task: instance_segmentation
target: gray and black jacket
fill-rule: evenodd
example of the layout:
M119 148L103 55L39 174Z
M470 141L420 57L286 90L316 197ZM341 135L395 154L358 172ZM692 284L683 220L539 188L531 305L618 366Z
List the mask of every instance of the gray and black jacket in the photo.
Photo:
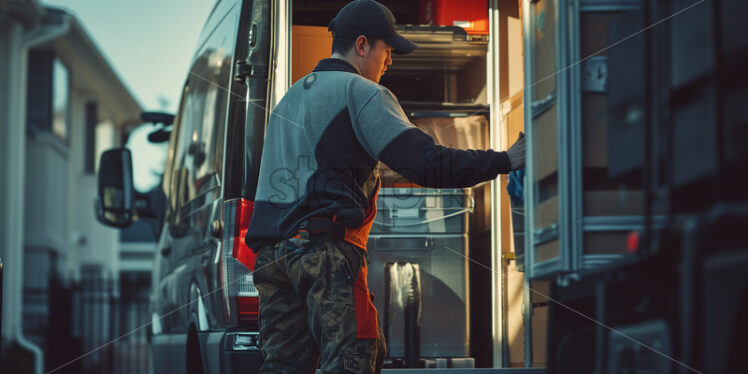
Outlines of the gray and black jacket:
M311 217L332 219L353 230L364 230L366 235L376 212L375 199L380 185L379 160L413 182L425 187L461 188L496 178L497 174L510 172L510 163L506 153L489 150L460 150L436 145L433 138L411 124L394 96L388 89L361 76L353 66L340 59L323 59L313 71L293 85L274 110L269 121L262 157L254 210L245 243L254 250L294 236L300 223Z

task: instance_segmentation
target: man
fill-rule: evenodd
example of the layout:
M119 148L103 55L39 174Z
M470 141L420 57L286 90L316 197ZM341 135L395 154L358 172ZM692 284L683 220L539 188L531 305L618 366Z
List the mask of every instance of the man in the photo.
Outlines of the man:
M377 83L391 62L391 53L406 54L417 46L396 33L394 16L386 7L372 0L357 0L343 7L328 28L333 32L333 56L319 62L314 71L294 84L275 109L269 123L263 151L254 212L246 238L248 246L258 251L253 280L260 294L260 329L263 360L262 373L313 373L318 365L323 373L380 373L385 352L385 345L367 285L366 242L376 211L376 197L379 186L379 160L410 180L425 187L468 187L524 166L524 140L520 139L508 152L474 150L466 151L436 146L432 138L410 124L392 93Z

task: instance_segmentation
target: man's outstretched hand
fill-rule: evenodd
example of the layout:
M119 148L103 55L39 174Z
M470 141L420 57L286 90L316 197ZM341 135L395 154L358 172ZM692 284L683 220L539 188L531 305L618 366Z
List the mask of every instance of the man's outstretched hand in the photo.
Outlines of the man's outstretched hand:
M519 138L506 152L508 157L510 161L510 166L512 171L521 169L525 167L525 140L524 133L520 132Z

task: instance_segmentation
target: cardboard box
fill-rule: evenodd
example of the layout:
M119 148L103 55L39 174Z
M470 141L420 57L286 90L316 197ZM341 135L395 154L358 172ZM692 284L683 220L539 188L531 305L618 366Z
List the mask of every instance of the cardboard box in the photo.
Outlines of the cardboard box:
M608 164L608 127L609 123L608 106L608 96L606 92L582 92L582 128L583 164L584 168L607 168ZM611 23L621 12L583 12L580 16L580 50L581 59L590 56L607 56L607 49L611 45L608 36Z
M485 149L489 148L489 131L488 127L489 123L485 116L479 115L453 118L415 118L411 120L414 125L433 137L437 144L454 148L463 149Z
M311 72L320 60L331 57L332 51L332 36L327 27L294 25L292 28L292 83Z
M535 168L533 178L533 182L539 182L558 172L557 117L557 111L555 105L534 120L534 150Z
M644 211L644 194L642 191L620 190L605 190L601 191L585 191L583 194L583 216L621 216L642 215ZM558 221L559 217L559 200L558 196L554 196L536 205L535 211L535 228L537 229L546 227Z
M520 131L524 131L523 94L521 90L500 104L501 128L502 148L506 149L517 141ZM501 226L502 250L504 252L516 251L514 236L514 227L511 212L511 208L509 194L505 193L508 182L508 176L502 175L500 179L500 193L502 211L501 216L502 228ZM523 226L520 230L524 230Z
M582 12L580 15L580 57L583 58L593 55L607 55L607 50L610 46L610 42L608 39L608 33L611 22L623 12Z
M547 306L533 308L532 323L532 336L533 358L532 367L546 367L547 360L548 322L548 316L549 308ZM551 287L549 281L532 280L530 284L531 291L530 294L532 303L548 302L548 299L542 295L551 297Z
M547 242L535 246L535 263L539 263L561 257L560 256L560 244L558 240L555 240Z
M508 179L508 175L499 175L499 196L501 209L500 214L500 220L501 224L499 228L501 242L499 243L501 252L511 252L515 251L513 233L511 214L510 200L507 192Z
M524 70L523 47L524 41L522 37L521 9L521 4L509 1L499 1L498 19L499 27L498 33L499 43L499 93L500 101L503 101L511 96L521 92L524 86Z
M514 262L510 262L505 268L507 275L507 303L503 318L507 318L507 333L509 349L509 367L524 367L525 335L524 323L522 314L524 273L518 271ZM532 333L533 367L544 367L547 360L547 353L546 346L547 338L548 306L533 308L532 325ZM547 298L542 295L550 296L550 281L532 280L530 284L530 298L533 303L549 302Z
M559 200L558 196L554 196L538 204L535 209L535 229L545 228L556 222L558 222L559 218Z
M627 253L627 241L629 232L619 231L621 232L585 232L583 235L584 254L602 254L606 255L613 254L623 254Z
M507 100L501 103L501 114L503 127L506 131L504 134L507 140L506 145L507 148L513 144L518 138L519 132L524 131L523 93L520 91L512 96Z
M609 124L608 115L608 95L604 93L582 93L582 123L583 167L588 168L592 167L607 168L608 162L608 133L607 129Z
M533 75L533 84L534 96L533 101L542 100L546 98L552 93L556 91L556 77L558 70L556 63L556 26L555 22L557 14L553 0L540 0L534 3L535 8L534 33L530 37L534 38L535 42L534 49L531 53L535 54L535 63Z
M583 92L582 97L582 144L583 166L587 168L605 168L608 164L607 140L608 114L608 98L606 92ZM555 40L548 39L556 36L552 20L555 10L549 0L540 0L535 5L536 26L535 37L535 91L534 100L543 100L556 89L555 80L552 76L556 73L555 58ZM604 50L608 45L608 26L618 13L582 13L581 18L581 57L587 57L592 55L605 56ZM557 165L551 165L550 161L557 162L555 155L548 154L544 155L538 152L556 152L556 133L549 128L550 120L545 118L547 112L535 120L538 124L536 153L538 161L536 169L536 180L540 180L557 170Z
M644 213L644 193L640 191L614 190L616 191L586 191L583 195L583 213L585 217L596 216L638 216ZM628 232L585 232L583 240L583 253L588 254L617 254L626 253ZM555 196L537 205L535 212L535 229L546 227L553 223L558 221L559 213L558 196ZM536 259L542 262L541 258L549 259L558 255L558 242L550 242L555 244L544 243L536 247Z
M506 284L503 286L507 288L507 303L503 318L507 318L507 333L509 349L509 367L524 367L524 344L525 338L522 312L523 296L523 289L524 273L518 271L516 267L516 262L512 261L505 269L507 273Z
M546 99L552 94L556 93L556 77L558 70L556 64L556 10L553 0L540 0L530 5L535 7L533 22L534 26L532 35L527 36L534 40L532 53L535 61L532 74L533 102ZM558 169L557 126L557 109L555 105L537 117L533 119L535 133L534 140L535 173L532 177L532 182L538 182L556 173Z
M583 216L614 216L643 215L645 207L644 195L643 191L620 190L604 190L600 191L586 191L583 195Z

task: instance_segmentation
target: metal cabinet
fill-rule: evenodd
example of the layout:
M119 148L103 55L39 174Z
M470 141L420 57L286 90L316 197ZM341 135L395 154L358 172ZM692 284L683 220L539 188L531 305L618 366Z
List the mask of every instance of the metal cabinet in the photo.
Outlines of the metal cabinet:
M530 279L555 277L563 283L566 279L628 256L630 236L644 228L644 193L642 184L623 184L609 178L608 135L612 118L609 104L614 98L609 91L609 55L611 45L619 42L613 24L644 6L640 0L603 1L599 0L525 0L523 4L525 59L525 86L524 103L528 158L525 184L525 233L526 270Z
M395 188L381 188L377 200L378 212L367 243L368 281L371 292L376 295L374 303L383 322L383 330L388 343L388 359L408 359L407 340L412 339L418 342L418 358L463 358L462 363L472 367L474 363L470 349L469 235L469 213L474 210L473 192L469 189ZM418 301L420 329L408 329L406 305L395 293L406 294L411 292ZM419 279L416 292L410 290L413 275ZM397 270L391 270L391 265L403 265L408 264L416 267L396 266Z

